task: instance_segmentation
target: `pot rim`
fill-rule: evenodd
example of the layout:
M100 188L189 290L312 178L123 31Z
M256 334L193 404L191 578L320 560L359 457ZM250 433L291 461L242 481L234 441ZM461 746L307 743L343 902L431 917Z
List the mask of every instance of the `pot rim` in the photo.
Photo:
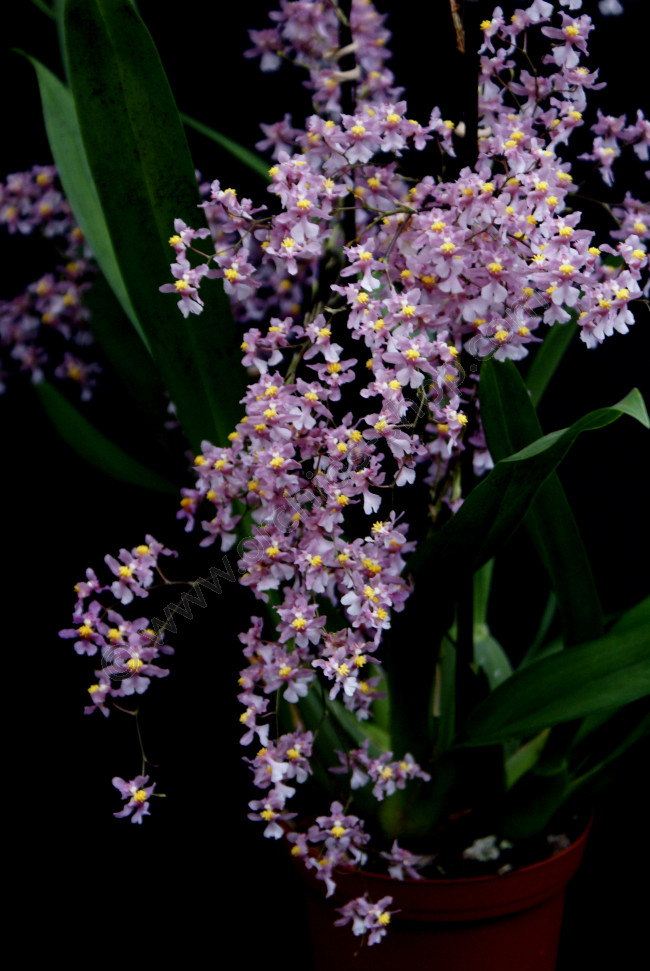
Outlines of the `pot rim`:
M548 866L551 861L559 861L564 858L572 855L585 844L593 823L593 814L592 812L582 833L566 847L541 860L501 873L496 873L466 877L441 877L437 878L423 877L416 879L406 877L401 880L395 881L388 873L381 873L361 868L343 866L334 868L334 873L352 873L388 883L394 886L396 883L415 886L425 884L461 886L467 884L485 883L496 880L501 881L526 872L531 872Z
M521 912L562 898L567 884L577 870L583 857L587 838L592 824L593 814L580 836L564 849L540 861L500 874L453 878L429 878L396 880L387 874L346 867L333 868L336 887L328 901L336 907L350 899L367 894L373 899L391 896L394 916L399 921L467 922L487 920ZM306 888L326 902L324 885L312 868L306 868L300 857L290 856Z

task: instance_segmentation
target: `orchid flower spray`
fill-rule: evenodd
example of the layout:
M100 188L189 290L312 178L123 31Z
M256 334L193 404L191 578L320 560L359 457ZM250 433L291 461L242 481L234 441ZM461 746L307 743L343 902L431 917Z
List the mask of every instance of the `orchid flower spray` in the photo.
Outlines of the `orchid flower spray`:
M639 391L545 435L535 410L572 336L589 356L648 312L650 204L616 178L624 163L644 173L650 152L650 124L640 109L614 118L596 107L604 82L588 57L593 23L580 0L540 0L470 25L473 3L455 23L458 50L468 51L476 34L474 101L464 119L448 117L432 100L426 117L414 117L390 67L388 18L369 0L281 0L268 25L250 31L249 57L270 73L291 62L309 91L312 112L301 122L290 115L262 127L267 190L254 200L219 179L186 176L188 205L170 213L168 192L150 193L156 232L130 252L112 200L119 188L85 124L87 60L70 57L70 86L105 222L92 222L81 199L79 234L50 169L15 176L2 187L0 219L13 233L52 226L75 250L63 276L42 278L22 301L0 305L0 320L13 359L36 374L45 353L26 321L33 306L76 343L84 344L83 292L98 264L167 389L172 416L192 449L176 515L183 529L224 563L178 596L161 564L176 554L143 530L144 542L105 557L103 573L89 569L77 586L72 626L59 633L95 665L85 713L129 710L167 670L176 615L228 580L248 589L250 606L229 649L240 651L238 732L252 788L240 807L265 838L284 841L332 897L341 867L382 869L396 880L479 872L483 866L516 864L519 845L552 854L548 825L568 819L600 770L646 735L648 720L614 719L647 695L649 601L612 620L603 618L589 563L556 469L577 438L624 415L649 425ZM488 629L488 602L514 585L493 559L521 527L548 579L550 598L535 639L512 658ZM358 897L339 908L336 922L374 946L390 931L392 896ZM113 815L145 825L159 794L143 749L140 773L112 779L125 805ZM123 66L110 103L123 129L138 107ZM130 25L146 58L150 42L131 4L105 0L116 23ZM68 352L60 368L90 396L97 372ZM68 49L92 20L75 19L79 0L66 0ZM142 144L143 185L154 186L161 146L149 155ZM162 591L175 598L162 621L142 605ZM587 181L601 192L603 218L593 219Z

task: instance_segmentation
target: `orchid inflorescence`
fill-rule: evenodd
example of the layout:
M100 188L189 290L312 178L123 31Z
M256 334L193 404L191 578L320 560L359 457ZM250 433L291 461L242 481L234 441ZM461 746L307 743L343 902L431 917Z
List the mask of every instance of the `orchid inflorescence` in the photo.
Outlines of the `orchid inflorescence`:
M92 255L61 191L54 166L35 166L28 172L11 174L0 188L0 222L10 234L29 235L36 232L59 245L60 256L65 262L29 285L23 293L10 300L0 300L0 346L6 349L0 369L0 393L5 391L5 379L16 370L28 374L33 382L39 383L54 361L59 360L51 372L56 379L74 382L79 387L81 400L91 399L100 369L99 364L86 360L84 349L94 342L88 325L89 311L84 302L96 270Z
M387 65L389 34L372 2L352 0L349 17L335 4L296 0L271 13L272 27L251 32L252 50L266 72L289 60L306 69L315 112L300 129L288 117L265 128L260 150L272 150L272 212L214 181L203 195L209 229L194 229L178 219L171 237L173 282L159 288L176 296L183 316L202 313L201 285L220 278L242 327L242 363L250 377L239 420L225 442L204 441L194 460L195 485L184 489L178 516L189 532L200 521L203 547L219 541L225 553L237 545L240 579L267 608L267 619L255 615L240 636L245 662L239 677L243 745L259 749L246 759L261 797L250 802L249 819L263 823L265 837L288 837L293 850L333 894L337 867L364 865L370 839L363 820L347 810L356 792L367 787L379 803L399 789L428 783L432 775L407 752L377 751L375 738L336 752L339 765L328 765L336 795L325 812L302 829L290 802L318 759L318 725L306 729L299 705L311 694L346 711L363 731L387 685L380 651L394 614L407 608L414 581L404 571L421 523L412 520L413 490L425 488L428 526L460 509L472 475L481 476L492 467L478 412L478 369L469 370L468 361L523 359L551 328L575 322L588 349L634 324L633 303L647 302L650 206L628 194L610 210L615 225L607 242L582 225L577 177L567 149L574 130L585 127L588 94L604 86L585 64L592 23L578 0L536 1L507 20L499 7L481 26L478 158L451 178L409 177L405 160L434 144L448 161L467 132L434 107L426 124L413 119ZM60 633L75 640L76 651L108 658L91 689L91 706L107 715L110 700L145 691L152 677L168 673L152 662L170 651L145 617L130 621L97 598L106 591L123 604L147 596L158 555L170 553L148 536L146 544L105 560L115 579L103 586L91 570L79 588L73 628ZM640 111L633 122L597 113L592 147L579 158L598 169L606 186L613 186L618 156L632 150L642 163L649 158L650 124ZM392 898L373 903L360 897L343 907L341 920L374 945L387 930ZM148 813L148 775L115 782L135 823ZM394 877L415 879L427 860L394 843L384 856ZM549 47L535 70L525 50L534 31ZM276 708L293 711L293 723L273 735ZM354 55L354 68L340 68L343 56Z

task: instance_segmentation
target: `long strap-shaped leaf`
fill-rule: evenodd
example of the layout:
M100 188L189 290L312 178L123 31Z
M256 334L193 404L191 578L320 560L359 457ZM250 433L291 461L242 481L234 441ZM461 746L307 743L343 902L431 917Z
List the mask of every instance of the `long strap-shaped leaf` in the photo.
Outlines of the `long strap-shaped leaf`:
M526 375L526 385L530 392L532 404L537 407L578 328L576 320L572 318L568 323L561 324L556 323L551 329L537 349L531 365Z
M64 440L87 462L116 479L137 486L176 496L178 490L175 484L147 467L125 452L91 424L84 415L73 406L57 388L47 382L40 382L36 387L38 395L50 419Z
M602 611L589 560L569 504L557 474L552 473L538 492L524 522L532 541L551 579L563 620L564 643L569 645L596 638L603 633ZM542 430L526 387L515 365L510 361L502 362L488 361L482 366L480 387L481 415L488 447L494 460L504 459L542 436Z
M29 57L37 75L46 130L50 147L66 197L102 271L145 346L150 348L130 299L117 261L97 192L90 173L76 117L73 99L68 88L48 69L35 59Z
M540 487L554 471L582 432L604 427L625 414L638 419L647 429L650 424L643 400L638 390L634 388L624 399L612 407L595 410L565 429L544 436L518 452L498 462L485 480L475 487L453 518L436 534L421 544L406 565L404 572L416 574L430 563L444 563L448 575L465 574L470 570L475 571L494 555L525 518Z
M213 141L248 168L260 176L266 183L270 183L271 179L268 173L270 164L252 151L229 137L197 120L185 114L181 115L183 123Z
M237 335L228 300L220 283L205 284L201 292L206 304L203 316L182 317L173 298L158 292L158 287L170 279L169 263L174 256L167 243L176 217L194 226L204 224L194 169L179 115L154 43L130 0L65 0L64 15L65 44L71 89L87 161L101 205L119 269L136 314L185 431L196 450L203 438L222 442L240 416L238 402L244 391L244 373L239 360Z
M629 628L613 630L603 637L537 662L515 673L484 700L474 711L468 720L466 744L487 745L538 732L551 726L584 717L594 712L623 705L650 694L650 621L639 616Z

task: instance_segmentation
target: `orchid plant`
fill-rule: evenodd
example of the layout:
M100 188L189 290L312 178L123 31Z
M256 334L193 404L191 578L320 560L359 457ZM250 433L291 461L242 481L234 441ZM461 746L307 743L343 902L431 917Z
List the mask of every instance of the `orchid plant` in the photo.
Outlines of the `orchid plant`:
M90 569L78 586L72 627L60 633L98 665L85 712L123 710L161 676L175 615L227 580L250 588L252 607L241 625L240 729L253 789L248 815L269 839L283 838L332 895L340 866L386 867L395 880L457 870L444 845L459 847L459 861L500 859L511 844L536 838L592 794L595 782L648 733L650 600L605 622L585 550L556 470L578 436L626 416L650 425L639 391L546 435L535 411L572 337L593 355L612 334L625 334L648 305L650 205L630 193L612 203L619 156L648 162L650 121L592 113L592 97L604 85L587 62L592 22L579 0L536 0L506 17L500 7L481 23L476 118L449 119L434 105L428 118L415 120L390 70L386 19L369 0L280 0L269 26L251 32L251 56L268 72L289 60L306 74L314 112L297 128L290 116L263 128L268 162L190 118L244 166L265 174L267 204L238 196L237 188L197 180L179 116L150 35L130 0L66 0L54 7L63 40L67 84L34 60L55 166L11 176L2 188L0 219L12 232L40 230L64 240L66 266L1 308L2 332L11 359L31 372L55 421L125 479L165 490L170 483L94 431L86 418L48 379L41 330L56 330L66 346L53 375L77 382L85 400L101 376L75 351L93 339L138 388L143 412L164 389L193 457L176 518L206 546L219 544L223 567L196 582L157 619L134 609L158 587L171 594L159 561L174 554L153 537L105 558L105 576ZM490 596L503 583L493 559L517 530L525 530L547 574L550 596L534 640L511 658L487 628ZM346 903L338 921L375 944L387 932L391 899ZM156 785L145 762L139 776L113 779L125 806L114 814L140 824L150 812ZM585 226L579 195L583 172L596 168L603 180L610 235ZM469 49L472 7L451 3L459 49ZM88 314L86 289L97 286L108 296ZM580 130L586 150L571 154Z

